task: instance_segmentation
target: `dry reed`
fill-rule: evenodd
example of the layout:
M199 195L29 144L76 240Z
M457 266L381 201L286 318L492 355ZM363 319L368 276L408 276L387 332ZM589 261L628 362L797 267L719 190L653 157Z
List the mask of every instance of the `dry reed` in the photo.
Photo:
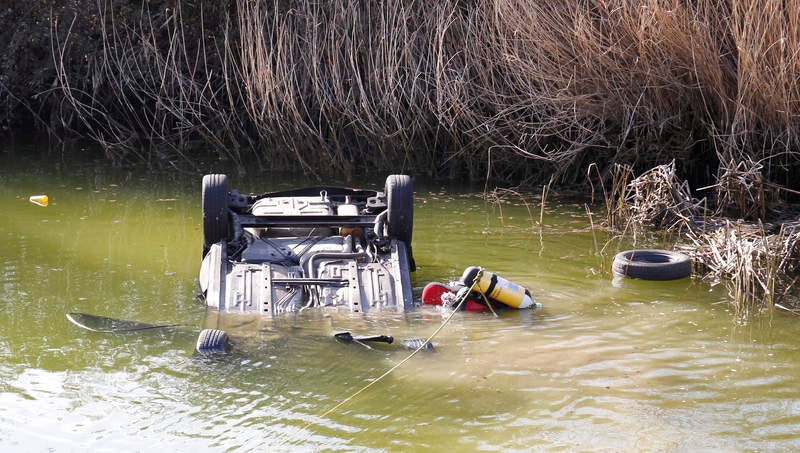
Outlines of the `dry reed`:
M755 202L753 191L760 193L757 187L744 183L762 179L757 170L751 168L733 184L723 183L716 186L720 208L713 212L708 212L706 201L693 198L687 183L676 176L675 162L656 167L629 182L625 188L611 197L615 201L608 207L624 214L624 226L617 227L634 233L643 227L654 227L674 233L680 238L678 248L691 256L705 279L726 282L738 316L746 316L767 307L780 306L797 307L799 302L794 286L800 272L800 221L796 215L779 219L775 225L765 224L760 220L748 222L743 220L733 221L723 215L729 208L729 201L742 198ZM618 208L615 204L621 204L625 208ZM742 191L745 186L751 191Z
M757 0L752 2L714 1L499 0L494 2L350 1L333 2L244 0L216 5L173 1L143 3L140 12L108 0L87 3L103 45L95 53L76 57L72 43L80 37L67 20L52 23L53 51L59 93L76 114L68 128L84 129L116 159L193 160L201 147L209 147L241 167L274 168L297 166L312 174L335 172L349 176L364 169L406 171L439 175L543 182L555 175L557 182L577 181L589 162L599 162L605 174L615 162L645 168L674 159L701 174L715 175L717 161L727 170L747 160L763 166L767 181L789 176L785 169L797 166L800 124L800 5L797 1Z

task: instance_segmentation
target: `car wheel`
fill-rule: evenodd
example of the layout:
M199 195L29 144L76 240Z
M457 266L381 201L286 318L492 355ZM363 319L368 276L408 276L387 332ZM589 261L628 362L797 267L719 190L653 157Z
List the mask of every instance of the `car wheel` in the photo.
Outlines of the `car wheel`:
M210 246L222 240L228 239L229 233L228 190L228 183L227 176L223 174L208 174L203 177L202 184L202 209L204 244L204 256Z
M406 246L407 254L411 272L416 269L412 251L413 221L413 184L410 176L406 175L389 175L385 184L385 191L387 202L387 231L390 238L395 238L404 242Z
M646 280L672 280L686 277L691 274L691 263L690 258L682 253L664 250L641 249L621 252L615 256L612 266L612 272L615 276L641 279Z
M413 230L413 184L410 176L406 175L390 175L386 181L385 189L387 201L387 227L389 236L396 238L405 242L407 246L411 246Z
M228 351L229 347L229 342L227 333L221 330L215 329L204 329L199 334L196 346L197 352L204 354L223 353Z

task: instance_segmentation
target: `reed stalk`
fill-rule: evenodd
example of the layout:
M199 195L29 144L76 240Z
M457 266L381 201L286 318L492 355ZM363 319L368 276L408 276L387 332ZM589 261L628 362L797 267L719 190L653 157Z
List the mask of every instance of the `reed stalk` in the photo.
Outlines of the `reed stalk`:
M797 169L800 129L800 4L795 1L631 1L498 0L494 2L354 1L329 2L257 0L214 3L156 0L135 5L107 0L79 0L52 10L50 32L54 87L38 98L57 107L64 130L82 132L104 147L115 161L190 162L210 151L244 169L299 168L316 177L334 172L348 177L368 169L480 178L488 172L492 180L542 183L552 177L563 184L583 180L583 170L594 161L605 176L616 163L641 170L676 159L681 170L694 171L706 185L717 183L744 161L763 166L764 182L792 187L791 170ZM24 85L6 75L0 86L12 94ZM12 104L33 97L0 93L0 98Z
M625 205L625 224L616 228L634 232L644 228L653 228L670 233L679 240L678 248L692 257L699 275L712 282L723 281L727 284L736 315L744 317L778 305L796 308L800 305L795 286L800 268L800 221L795 213L785 212L770 225L759 219L752 221L732 220L724 215L731 210L731 200L738 201L733 208L735 213L752 212L754 208L763 212L779 212L772 204L763 203L763 192L757 185L746 182L762 180L757 168L742 173L736 184L722 183L715 187L717 193L715 198L720 204L711 212L707 209L708 201L694 199L686 182L677 177L674 163L653 168L631 181L626 188L627 197L616 202Z

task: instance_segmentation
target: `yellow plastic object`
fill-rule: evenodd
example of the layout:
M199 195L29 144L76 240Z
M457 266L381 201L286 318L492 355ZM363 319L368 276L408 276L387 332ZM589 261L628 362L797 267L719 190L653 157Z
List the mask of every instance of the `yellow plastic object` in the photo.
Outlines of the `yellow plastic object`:
M30 196L29 201L33 203L43 207L47 207L49 202L49 199L47 195L36 195L34 196Z

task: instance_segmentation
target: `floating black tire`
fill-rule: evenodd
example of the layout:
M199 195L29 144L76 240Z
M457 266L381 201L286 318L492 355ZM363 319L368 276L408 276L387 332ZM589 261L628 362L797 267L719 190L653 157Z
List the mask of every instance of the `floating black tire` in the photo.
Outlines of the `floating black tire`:
M204 244L204 255L210 246L222 240L227 240L229 235L230 227L228 208L228 183L227 176L223 174L208 174L203 177L202 184L202 209Z
M196 346L197 352L204 354L224 353L228 351L229 347L229 342L227 333L221 330L215 329L204 329L199 334Z
M386 178L385 190L387 202L387 230L389 236L404 241L409 248L411 246L413 231L413 184L410 176L406 175L391 175Z
M616 255L612 265L612 272L615 276L641 279L646 280L672 280L686 277L691 274L691 262L689 257L681 253L672 251L647 249L625 251Z

